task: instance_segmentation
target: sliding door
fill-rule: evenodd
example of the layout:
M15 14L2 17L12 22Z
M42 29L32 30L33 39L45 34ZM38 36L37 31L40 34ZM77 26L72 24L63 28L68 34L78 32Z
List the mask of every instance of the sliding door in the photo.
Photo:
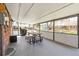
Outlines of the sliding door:
M78 17L76 16L67 18L63 19L57 20L55 22L55 29L54 27L55 31L55 41L68 45L75 47L78 47L78 37L77 30L78 32L77 27L78 27L77 24Z

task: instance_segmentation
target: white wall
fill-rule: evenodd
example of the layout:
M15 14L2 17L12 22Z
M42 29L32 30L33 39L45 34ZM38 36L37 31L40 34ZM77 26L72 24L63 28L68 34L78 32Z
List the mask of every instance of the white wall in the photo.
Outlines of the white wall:
M39 32L43 35L42 36L48 39L53 40L53 33L51 32L43 31Z

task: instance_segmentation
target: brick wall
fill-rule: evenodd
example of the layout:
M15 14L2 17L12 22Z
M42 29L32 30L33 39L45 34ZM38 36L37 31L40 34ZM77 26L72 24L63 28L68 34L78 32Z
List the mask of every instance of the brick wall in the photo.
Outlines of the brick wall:
M6 27L6 33L4 28L4 32L3 37L4 38L3 42L4 44L3 45L3 49L6 49L4 51L8 48L10 35L11 35L11 27L10 25L7 29Z
M5 51L8 47L9 43L9 39L11 34L12 20L10 15L5 4L1 3L0 4L0 13L3 13L5 15L3 20L5 20L5 17L8 17L9 23L9 25L8 26L4 25L6 26L2 25L3 27L2 29L3 33L2 31L3 35L2 36L3 40L2 38L3 42L2 47L3 47L3 51L5 54ZM4 22L3 21L3 23L4 23Z

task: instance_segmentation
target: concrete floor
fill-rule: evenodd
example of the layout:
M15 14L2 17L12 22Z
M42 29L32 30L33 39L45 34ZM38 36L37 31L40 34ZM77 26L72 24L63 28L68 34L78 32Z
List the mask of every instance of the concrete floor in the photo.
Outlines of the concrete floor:
M34 45L30 45L27 41L27 39L26 41L24 37L18 37L18 39L17 43L13 43L9 46L12 47L16 48L16 52L15 52L14 56L79 56L79 49L75 48L74 48L60 44L54 42L44 39L43 42L39 43L37 43Z

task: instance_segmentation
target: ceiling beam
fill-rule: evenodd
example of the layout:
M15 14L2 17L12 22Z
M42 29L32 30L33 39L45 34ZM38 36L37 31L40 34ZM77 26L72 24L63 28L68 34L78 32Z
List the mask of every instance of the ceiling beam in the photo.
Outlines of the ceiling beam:
M17 16L17 20L19 20L20 13L21 9L21 3L19 3L18 11Z
M23 17L24 20L25 17L30 11L34 5L34 3L32 3L32 4L25 13Z

